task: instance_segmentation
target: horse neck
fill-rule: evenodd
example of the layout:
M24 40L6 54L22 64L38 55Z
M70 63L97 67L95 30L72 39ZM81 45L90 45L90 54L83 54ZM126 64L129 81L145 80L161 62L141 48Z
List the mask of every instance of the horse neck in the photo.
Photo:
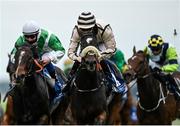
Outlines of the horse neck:
M85 69L81 69L83 70L80 70L78 76L77 74L76 80L77 86L81 89L88 89L97 88L95 87L99 86L99 78L100 80L98 72L95 71L91 72Z
M47 85L43 84L46 82L42 79L44 78L38 73L34 73L36 72L33 73L29 76L25 78L24 83L24 88L23 88L24 92L24 93L28 94L29 92L31 97L32 92L39 94L44 95L44 89L45 91L44 87ZM26 90L24 90L24 89L28 89Z
M37 117L35 117L40 115L38 114L44 113L48 113L48 104L49 106L48 95L44 92L46 92L44 89L45 84L41 82L43 82L43 81L36 79L40 77L39 75L35 73L25 78L24 83L23 85L18 86L18 94L17 92L14 98L14 100L17 101L15 102L20 104L15 104L14 105L16 109L15 112L15 115L20 122L17 122L21 124L26 123L26 124L30 122L30 124L35 124L37 123L33 121L37 119ZM27 118L26 115L28 114L32 116L32 118Z
M148 107L155 106L157 103L159 99L160 93L160 86L159 88L160 84L159 81L154 78L153 74L151 74L149 69L145 72L144 76L144 78L142 77L143 78L139 77L137 80L137 85L140 101L141 105L142 103L144 107ZM146 75L148 76L145 77L145 75Z

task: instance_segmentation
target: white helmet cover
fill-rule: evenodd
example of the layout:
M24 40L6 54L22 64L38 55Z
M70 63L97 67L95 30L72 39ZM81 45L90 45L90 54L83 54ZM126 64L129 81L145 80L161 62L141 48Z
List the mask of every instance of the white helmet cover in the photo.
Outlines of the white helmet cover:
M22 31L24 35L31 35L39 33L40 28L37 22L31 20L31 21L26 22L23 27L23 31Z

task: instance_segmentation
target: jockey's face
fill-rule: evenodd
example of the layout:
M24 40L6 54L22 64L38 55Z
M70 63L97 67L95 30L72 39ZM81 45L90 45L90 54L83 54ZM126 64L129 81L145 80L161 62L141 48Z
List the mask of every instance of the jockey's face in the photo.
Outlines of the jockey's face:
M153 52L152 53L155 55L159 55L160 54L162 49L156 49L158 50L155 49L151 51Z
M35 34L31 35L24 35L26 41L31 44L35 43L37 40L37 38L38 34Z
M93 26L92 28L86 29L84 29L80 28L80 31L84 34L88 33L92 33L93 31Z

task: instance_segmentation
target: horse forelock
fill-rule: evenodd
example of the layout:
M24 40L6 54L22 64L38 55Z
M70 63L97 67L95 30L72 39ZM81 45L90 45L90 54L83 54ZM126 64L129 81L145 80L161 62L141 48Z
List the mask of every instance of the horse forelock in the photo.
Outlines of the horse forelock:
M17 47L17 52L15 54L15 66L14 64L15 73L17 76L21 76L24 75L22 76L26 75L25 76L32 70L29 70L33 67L31 67L32 65L32 61L34 61L30 59L33 59L33 54L30 47L28 46L22 46L18 48Z
M138 57L136 56L134 56L130 59L134 60Z

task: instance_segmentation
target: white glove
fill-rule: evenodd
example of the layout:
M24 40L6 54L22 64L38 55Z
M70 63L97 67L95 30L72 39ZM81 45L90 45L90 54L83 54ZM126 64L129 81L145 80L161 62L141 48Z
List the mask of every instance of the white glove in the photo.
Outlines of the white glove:
M42 61L44 65L48 64L52 61L51 60L47 55L43 55L42 57Z
M82 60L82 57L78 56L79 57L75 57L74 60L78 61L80 64Z
M103 60L107 57L105 57L106 55L105 54L101 54L98 58L99 61Z

